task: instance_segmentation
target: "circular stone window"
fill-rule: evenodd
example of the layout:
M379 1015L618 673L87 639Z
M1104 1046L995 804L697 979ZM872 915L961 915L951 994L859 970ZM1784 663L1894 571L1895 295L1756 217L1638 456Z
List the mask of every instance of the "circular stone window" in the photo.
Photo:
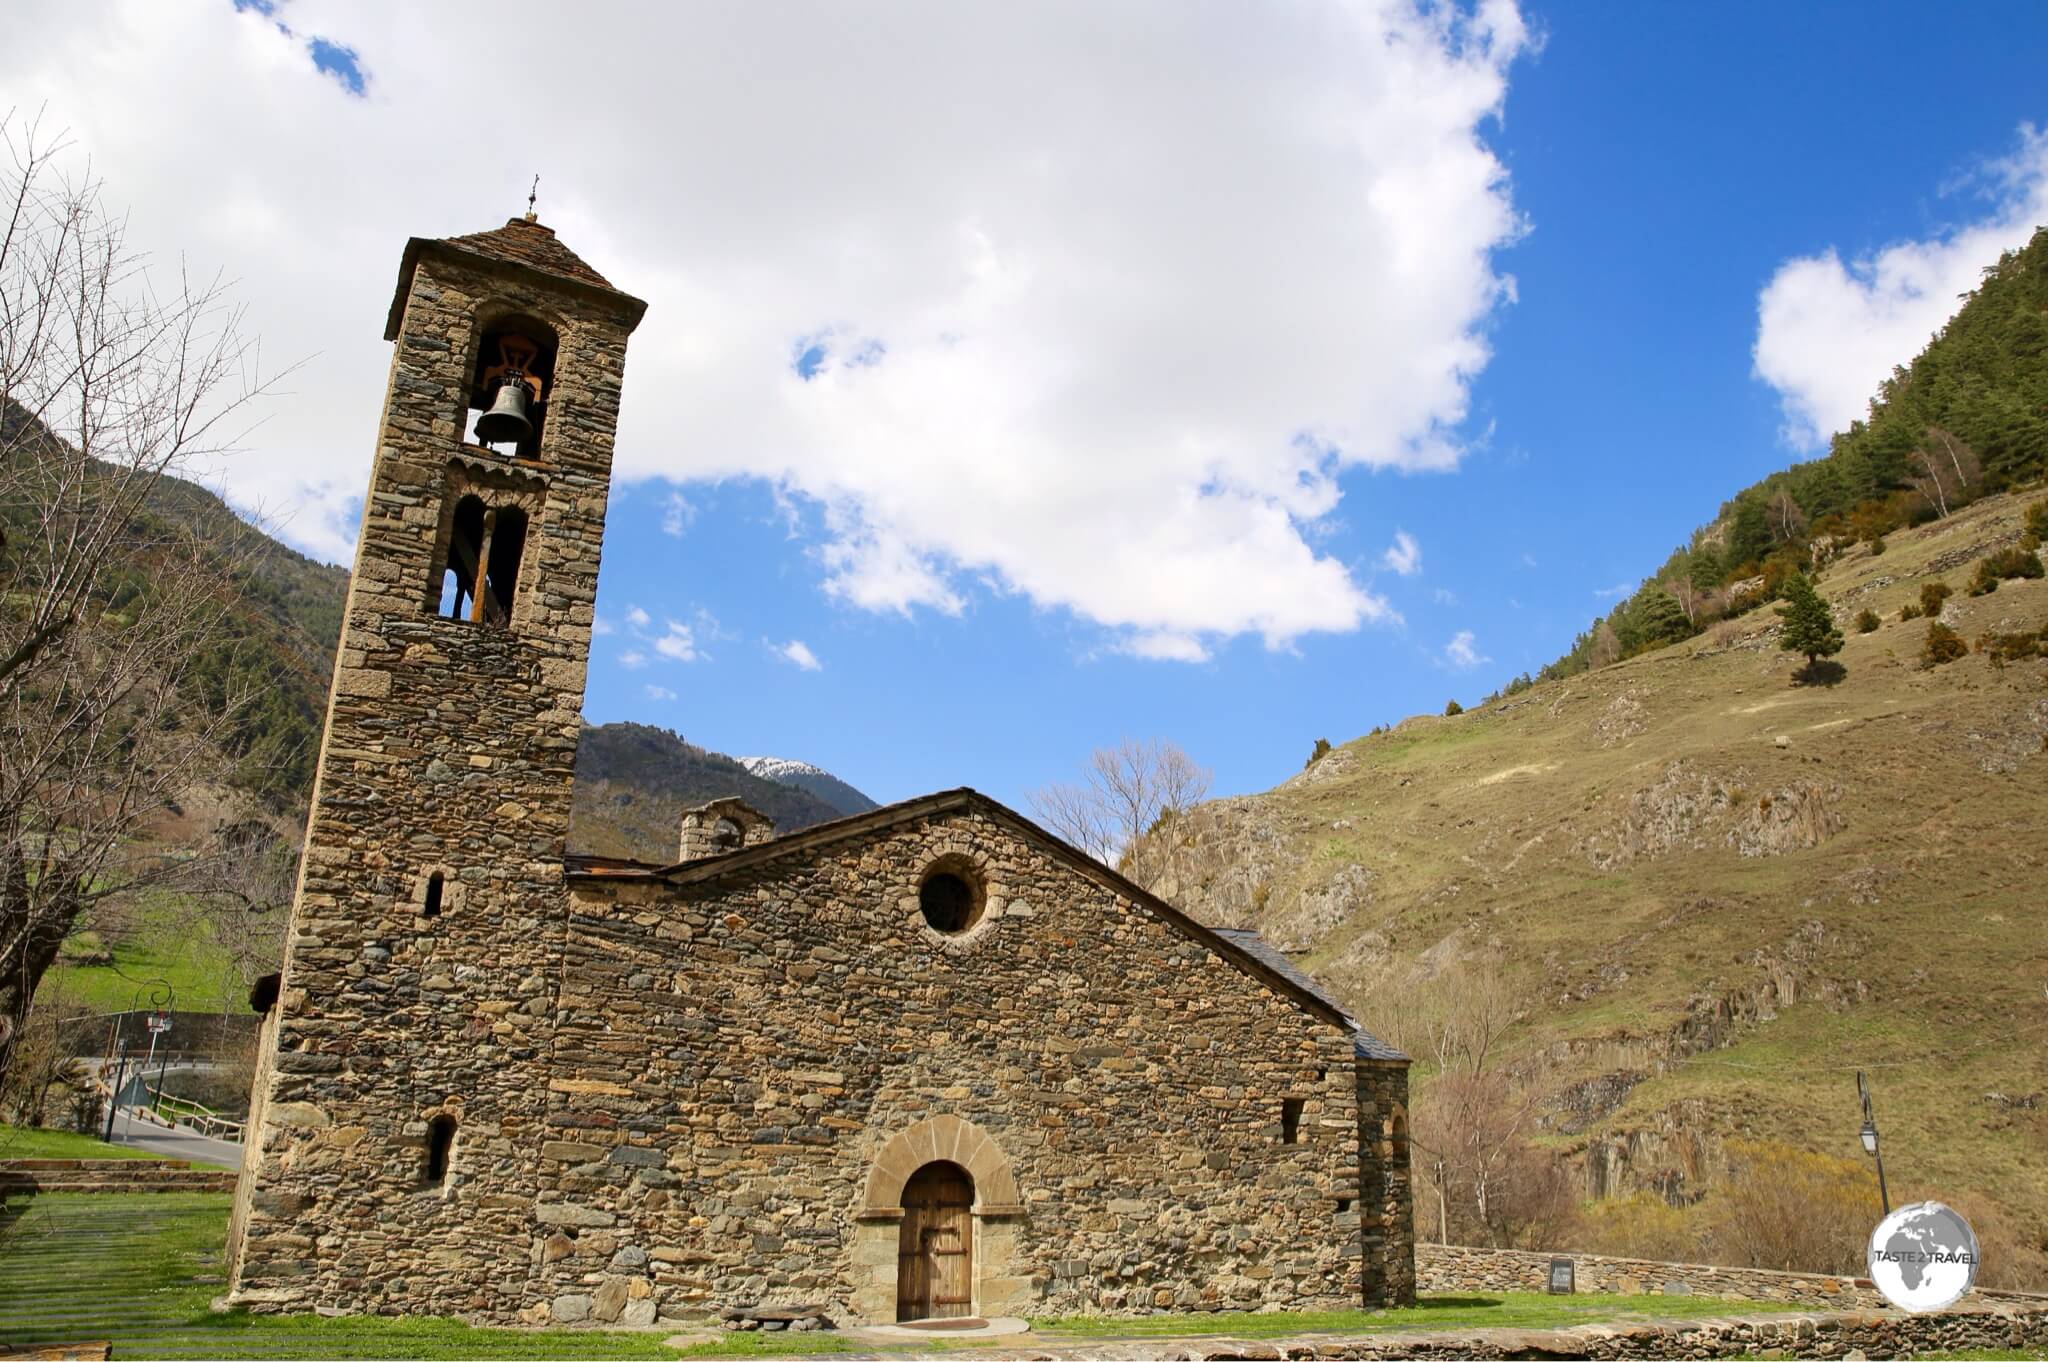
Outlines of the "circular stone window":
M950 935L963 933L980 919L985 905L985 895L978 878L965 866L941 862L927 872L919 888L919 904L925 920L936 931Z

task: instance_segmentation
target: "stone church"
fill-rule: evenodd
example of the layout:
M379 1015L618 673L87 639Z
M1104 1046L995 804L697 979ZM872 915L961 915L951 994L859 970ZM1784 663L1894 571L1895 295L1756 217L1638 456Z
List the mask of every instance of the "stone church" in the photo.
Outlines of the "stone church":
M671 865L568 858L565 843L625 349L646 305L611 285L529 214L491 232L406 245L385 333L394 348L284 964L251 1001L268 1015L229 1247L232 1300L259 1309L448 1314L495 1321L656 1323L757 1306L814 1307L848 1323L989 1315L1381 1305L1413 1298L1406 1063L1253 933L1210 930L990 798L959 788L779 837L751 808L725 800L685 816Z

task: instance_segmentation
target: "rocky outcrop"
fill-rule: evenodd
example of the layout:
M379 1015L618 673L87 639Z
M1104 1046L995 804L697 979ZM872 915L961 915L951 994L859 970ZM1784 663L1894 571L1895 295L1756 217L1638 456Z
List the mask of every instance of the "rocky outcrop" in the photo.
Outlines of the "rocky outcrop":
M1610 869L1680 851L1707 851L1723 845L1746 857L1770 856L1816 847L1841 830L1845 822L1837 807L1843 793L1840 786L1802 778L1753 794L1745 787L1750 773L1741 767L1724 777L1681 760L1671 762L1654 782L1630 794L1618 823L1582 838L1576 847L1597 869Z

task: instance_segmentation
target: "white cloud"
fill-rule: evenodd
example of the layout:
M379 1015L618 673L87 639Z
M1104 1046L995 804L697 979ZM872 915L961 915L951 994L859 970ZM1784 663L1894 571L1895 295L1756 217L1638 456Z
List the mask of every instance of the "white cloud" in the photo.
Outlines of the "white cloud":
M652 621L651 617L647 611L636 605L628 607L625 618L630 626L636 631L641 631L651 627Z
M1208 660L1210 651L1200 638L1190 634L1167 630L1156 630L1131 635L1123 641L1120 650L1133 656L1149 660L1200 662Z
M1473 631L1461 630L1445 646L1443 652L1445 661L1454 668L1462 670L1475 667L1492 660L1478 652Z
M644 693L650 700L661 701L672 701L678 698L677 694L674 690L655 684L649 683L644 688Z
M1439 587L1432 590L1432 598L1437 605L1454 606L1458 603L1458 598L1454 592L1447 588Z
M594 616L592 623L592 633L594 637L602 637L614 633L614 628L609 621L600 616Z
M688 662L697 660L701 655L697 648L691 627L670 619L663 635L653 640L653 647L659 655L670 660Z
M1404 577L1416 574L1421 570L1421 550L1416 540L1405 531L1396 531L1394 542L1383 554L1381 560L1384 566Z
M696 509L680 492L671 492L665 501L661 523L661 530L665 535L680 538L688 526L695 519Z
M621 666L629 670L636 670L645 666L648 660L644 653L636 649L620 654L618 660Z
M1628 582L1620 582L1608 587L1595 588L1592 593L1597 599L1615 599L1632 595L1636 589L1636 584Z
M471 12L385 0L294 0L292 23L360 52L367 96L354 99L266 19L227 6L30 1L10 7L0 88L72 130L145 249L236 277L267 356L318 356L223 472L237 502L292 508L291 539L337 561L349 554L390 352L380 339L386 296L405 237L486 229L522 208L530 169L545 166L539 213L576 251L652 306L629 359L616 473L625 480L762 478L823 528L818 560L831 593L864 610L961 612L984 574L1041 608L1066 609L1149 654L1206 655L1203 642L1252 632L1270 644L1392 617L1387 605L1314 538L1339 505L1347 471L1453 468L1490 324L1513 292L1495 257L1523 231L1503 165L1484 140L1528 36L1512 0L1261 9L1171 4L901 5L843 21L791 24L771 6L594 7L567 25L541 0L508 0L483 24ZM517 136L479 136L474 106L447 98L447 52L522 96Z
M777 655L794 664L804 671L822 671L822 664L808 646L800 640L792 640L788 643L774 648Z
M1992 164L1975 181L1989 192L1980 217L1918 240L1900 242L1845 263L1834 247L1781 264L1760 294L1753 360L1756 375L1780 392L1786 441L1805 450L1822 447L1831 434L1866 416L1869 401L1894 367L1909 362L1961 305L1960 295L1978 286L1981 269L1996 262L2001 252L2024 245L2037 225L2048 220L2048 134L2023 124L2015 154Z

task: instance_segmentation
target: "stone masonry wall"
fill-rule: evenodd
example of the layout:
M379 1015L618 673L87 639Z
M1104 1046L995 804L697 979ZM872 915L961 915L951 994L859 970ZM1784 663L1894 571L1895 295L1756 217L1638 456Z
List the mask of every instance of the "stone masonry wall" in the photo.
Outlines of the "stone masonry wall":
M841 1318L893 1319L897 1227L888 1180L932 1154L892 1147L914 1129L978 1166L974 1306L979 1314L1343 1305L1411 1289L1402 1269L1361 1270L1361 1237L1380 1255L1404 1258L1404 1179L1361 1204L1359 1124L1395 1138L1393 1113L1358 1108L1398 1096L1388 1075L1360 1076L1345 1032L987 816L956 811L693 883L576 881L556 1035L540 1201L530 1217L536 1321L687 1319L735 1303L823 1304ZM933 931L916 906L920 873L942 856L986 883L985 915L958 937ZM1300 1100L1299 1143L1283 1142L1282 1101ZM1015 1186L1016 1205L987 1204L991 1186Z
M234 1215L232 1296L255 1307L510 1315L521 1300L527 1251L540 1179L545 1060L552 1043L565 897L562 859L626 337L633 321L631 300L564 286L435 247L421 251L399 334L349 597L279 996L274 1044L254 1107L263 1114ZM511 309L539 316L558 332L556 375L538 459L513 461L460 443L474 348L483 326ZM439 618L433 611L454 496L467 489L533 508L509 628ZM434 1184L425 1176L428 1121L452 1115L459 1179ZM423 914L427 876L438 868L448 879L442 914Z
M1355 1099L1359 1129L1359 1182L1361 1197L1356 1213L1362 1246L1362 1301L1375 1305L1413 1302L1417 1288L1411 1173L1411 1152L1408 1133L1408 1063L1361 1058L1355 1059ZM1340 1224L1349 1227L1349 1219L1340 1216Z
M1734 1299L1864 1308L1888 1308L1883 1296L1867 1278L1619 1258L1580 1254L1561 1254L1424 1243L1415 1246L1415 1261L1420 1290L1438 1292L1546 1291L1551 1258L1568 1257L1574 1262L1576 1291L1584 1293L1695 1295ZM2048 1297L2016 1293L1976 1291L1973 1297L2026 1302L2048 1309Z

